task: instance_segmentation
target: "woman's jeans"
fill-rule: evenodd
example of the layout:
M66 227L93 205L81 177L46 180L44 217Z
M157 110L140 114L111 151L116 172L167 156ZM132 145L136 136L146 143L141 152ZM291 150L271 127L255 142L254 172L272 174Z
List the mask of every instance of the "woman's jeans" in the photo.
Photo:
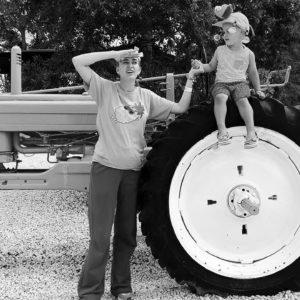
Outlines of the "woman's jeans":
M139 175L139 171L115 169L93 162L91 170L89 199L88 202L88 214L90 234L90 240L88 252L80 277L78 285L78 294L80 299L99 300L104 293L105 269L108 260L111 230L114 221L113 256L111 274L111 291L114 296L120 293L132 292L131 284L130 263L131 256L136 246L136 206L137 190Z

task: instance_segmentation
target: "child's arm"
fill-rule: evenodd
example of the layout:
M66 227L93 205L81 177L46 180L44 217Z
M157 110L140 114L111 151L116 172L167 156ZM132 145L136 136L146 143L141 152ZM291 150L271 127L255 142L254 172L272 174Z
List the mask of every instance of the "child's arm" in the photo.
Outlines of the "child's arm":
M256 93L259 97L264 98L265 95L264 94L261 90L260 83L259 75L257 69L255 60L255 56L253 52L250 52L249 59L248 76L253 86Z
M193 60L192 63L192 67L198 69L202 69L202 73L207 72L211 72L215 70L216 70L217 64L217 57L216 52L213 57L209 63L207 64L203 64L201 61L197 60Z
M210 64L205 64L203 65L204 71L205 72L211 72L216 70L217 66L217 57L216 52L213 57L209 63Z

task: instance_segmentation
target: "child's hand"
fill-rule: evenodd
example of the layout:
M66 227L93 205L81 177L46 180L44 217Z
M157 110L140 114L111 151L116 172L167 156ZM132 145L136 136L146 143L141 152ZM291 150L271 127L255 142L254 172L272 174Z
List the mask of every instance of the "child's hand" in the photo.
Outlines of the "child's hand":
M198 73L204 73L204 68L202 62L198 60L191 60L191 63L192 69L198 70L197 74Z
M257 96L261 99L264 99L266 96L264 92L260 90L256 91Z
M198 69L202 66L202 62L198 60L194 59L193 60L192 58L191 63L192 68L197 69Z

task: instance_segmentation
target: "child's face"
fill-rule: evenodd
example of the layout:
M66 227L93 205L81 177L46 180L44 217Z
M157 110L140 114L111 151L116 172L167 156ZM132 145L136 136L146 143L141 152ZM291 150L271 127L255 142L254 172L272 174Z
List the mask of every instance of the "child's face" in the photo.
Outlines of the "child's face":
M233 26L233 25L229 23L226 23L222 25L223 33L223 38L227 46L232 46L239 45L241 44L244 37L244 35L242 31L239 27Z

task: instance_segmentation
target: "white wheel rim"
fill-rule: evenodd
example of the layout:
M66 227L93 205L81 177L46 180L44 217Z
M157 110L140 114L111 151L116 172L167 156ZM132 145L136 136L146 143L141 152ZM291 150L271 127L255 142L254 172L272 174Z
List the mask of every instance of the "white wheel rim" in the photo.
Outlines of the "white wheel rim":
M257 278L273 274L283 269L295 261L300 255L300 197L300 149L298 145L284 136L274 131L260 127L256 128L259 138L258 148L244 149L245 127L233 127L228 130L231 137L231 144L217 147L215 131L196 144L184 155L175 171L170 187L169 200L169 206L171 222L175 233L179 241L187 253L200 265L213 272L227 277L244 279ZM253 205L259 209L259 213L242 217L235 214L235 208L231 208L228 202L233 189L242 185L250 186L253 197Z

